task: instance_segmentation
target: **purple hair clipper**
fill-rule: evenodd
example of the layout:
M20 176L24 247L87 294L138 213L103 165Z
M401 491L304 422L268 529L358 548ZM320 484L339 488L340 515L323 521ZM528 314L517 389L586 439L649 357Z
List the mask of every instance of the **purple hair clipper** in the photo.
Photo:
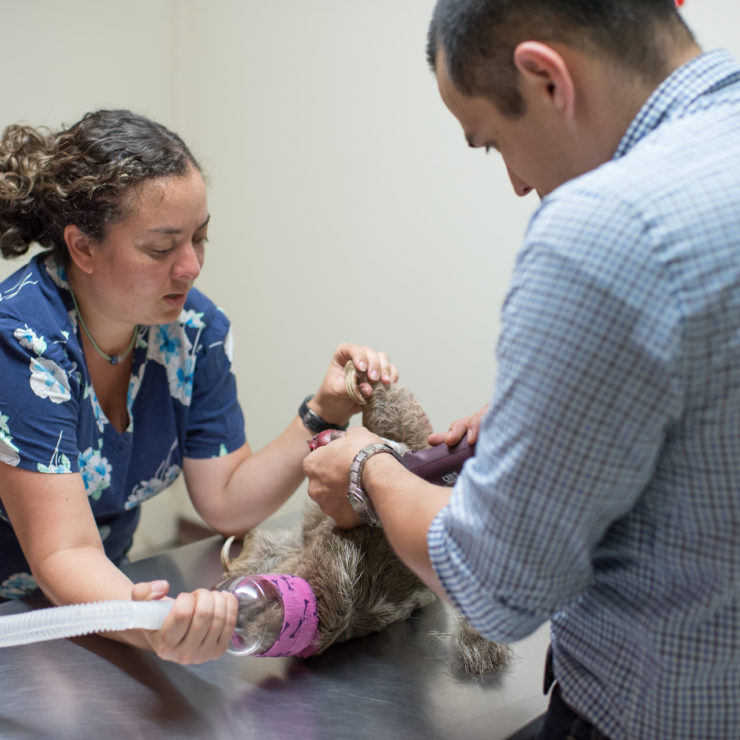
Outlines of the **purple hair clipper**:
M475 454L475 444L468 443L467 439L464 438L453 447L443 443L426 449L408 452L402 456L402 460L407 469L429 482L439 485L448 486L453 486L466 460Z
M452 447L444 443L421 450L407 452L402 457L402 461L408 470L431 483L446 486L453 485L466 460L474 455L476 445L468 443L467 439L463 439ZM344 431L327 430L316 435L310 440L309 445L312 450L327 444L333 440L344 435Z

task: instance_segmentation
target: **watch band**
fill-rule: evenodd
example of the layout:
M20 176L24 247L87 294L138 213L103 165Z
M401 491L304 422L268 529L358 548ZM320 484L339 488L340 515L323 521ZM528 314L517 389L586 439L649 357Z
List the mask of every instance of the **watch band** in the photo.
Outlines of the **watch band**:
M302 422L305 427L316 434L328 430L335 430L346 431L349 425L348 423L342 426L325 421L308 406L308 402L315 396L311 393L303 401L299 408L297 413Z
M362 486L362 475L365 464L373 456L380 453L390 453L403 464L401 457L390 445L380 442L376 442L367 445L360 450L354 458L350 468L350 481L347 495L350 504L355 512L370 526L378 527L382 526L376 510L370 498Z

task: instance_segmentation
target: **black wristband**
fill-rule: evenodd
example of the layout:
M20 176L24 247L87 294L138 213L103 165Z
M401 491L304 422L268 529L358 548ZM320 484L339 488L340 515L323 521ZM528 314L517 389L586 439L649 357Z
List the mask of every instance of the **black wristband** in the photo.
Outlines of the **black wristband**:
M311 393L303 401L298 410L298 415L306 428L315 433L319 433L328 430L335 430L346 431L349 425L348 423L342 426L330 423L323 419L310 408L308 406L308 402L315 396Z

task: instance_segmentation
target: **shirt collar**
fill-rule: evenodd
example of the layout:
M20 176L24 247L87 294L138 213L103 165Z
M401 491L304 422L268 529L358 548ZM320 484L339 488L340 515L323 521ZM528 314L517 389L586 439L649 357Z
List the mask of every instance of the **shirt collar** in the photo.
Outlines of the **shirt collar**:
M696 99L709 92L740 81L740 68L730 54L722 50L716 50L702 54L679 68L661 83L640 110L628 128L614 155L614 160L622 157L635 145L668 118L681 116Z

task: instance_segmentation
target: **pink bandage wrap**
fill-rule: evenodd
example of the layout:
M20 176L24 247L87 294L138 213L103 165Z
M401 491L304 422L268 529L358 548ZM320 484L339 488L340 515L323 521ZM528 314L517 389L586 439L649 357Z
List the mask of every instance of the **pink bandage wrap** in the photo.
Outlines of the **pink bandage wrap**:
M315 640L318 632L318 613L316 597L312 588L305 580L296 576L281 574L272 574L259 576L270 581L277 589L281 595L284 607L284 618L280 636L270 649L258 655L261 657L285 657L289 656L308 657L316 650Z

